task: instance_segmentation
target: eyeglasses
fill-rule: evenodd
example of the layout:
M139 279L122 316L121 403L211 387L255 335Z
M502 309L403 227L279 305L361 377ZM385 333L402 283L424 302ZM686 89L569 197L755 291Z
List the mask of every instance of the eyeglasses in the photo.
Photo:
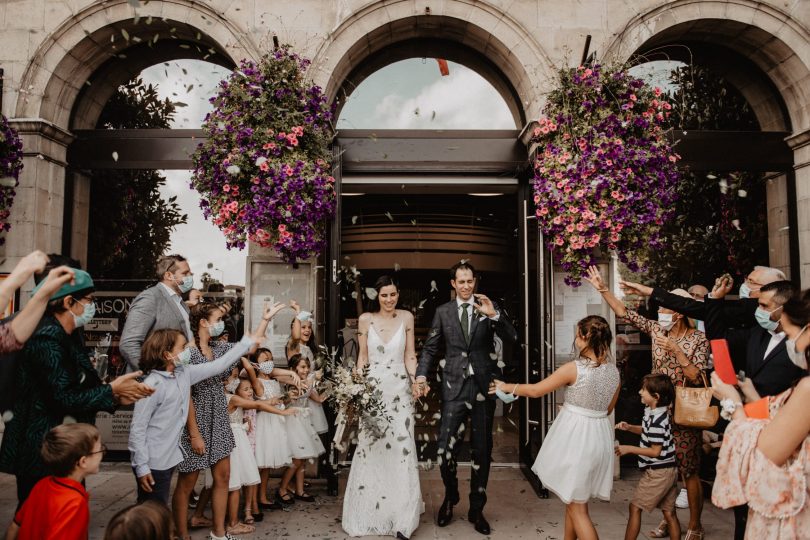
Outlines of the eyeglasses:
M101 449L98 451L94 451L89 453L88 456L90 456L101 453L103 457L104 454L106 454L107 450L107 449L106 445L102 444L101 445Z

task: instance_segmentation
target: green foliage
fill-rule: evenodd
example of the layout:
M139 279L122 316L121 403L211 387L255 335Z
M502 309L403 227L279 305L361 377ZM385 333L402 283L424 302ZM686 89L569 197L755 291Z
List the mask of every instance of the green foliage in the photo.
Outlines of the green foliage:
M651 249L649 267L646 277L649 281L666 288L671 288L699 283L710 286L716 276L728 272L738 278L757 264L768 264L766 197L762 174L745 172L717 172L684 170L678 185L674 217L662 229L663 249ZM671 126L678 130L759 130L759 125L749 105L742 96L729 82L701 66L686 66L672 71L671 80L679 84L679 88L668 99L673 104Z
M88 269L96 276L106 278L131 279L152 279L155 260L168 248L171 233L177 225L186 223L188 217L181 212L175 196L165 201L158 190L165 184L165 177L153 170L100 170L91 172L91 198L89 232ZM168 99L161 101L153 85L144 85L141 79L133 79L120 87L105 106L98 123L98 128L115 129L168 129L176 108Z

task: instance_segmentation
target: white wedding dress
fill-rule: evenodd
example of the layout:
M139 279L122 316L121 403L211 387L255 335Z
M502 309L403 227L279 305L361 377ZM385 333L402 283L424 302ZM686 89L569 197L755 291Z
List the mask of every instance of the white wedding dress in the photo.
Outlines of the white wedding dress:
M343 503L342 527L349 536L381 535L395 537L398 532L409 538L418 525L424 509L418 471L418 461L414 436L414 410L409 381L404 362L404 355L406 339L404 325L400 326L389 343L384 343L371 324L368 335L369 376L378 381L386 411L392 420L383 437L375 441L361 430L358 439L358 445L354 454Z

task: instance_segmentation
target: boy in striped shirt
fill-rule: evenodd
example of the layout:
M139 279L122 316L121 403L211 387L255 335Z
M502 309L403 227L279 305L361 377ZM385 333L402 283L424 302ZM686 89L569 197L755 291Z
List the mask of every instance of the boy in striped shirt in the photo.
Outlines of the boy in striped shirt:
M680 539L680 527L675 510L677 474L674 442L670 426L669 407L674 398L674 388L669 377L663 373L644 376L640 393L642 403L646 406L641 426L630 425L626 422L617 423L616 428L641 435L640 446L621 445L616 448L617 455L636 454L639 458L639 467L643 472L629 507L629 517L624 540L635 540L640 532L642 510L650 512L657 507L661 509L668 526L670 538Z

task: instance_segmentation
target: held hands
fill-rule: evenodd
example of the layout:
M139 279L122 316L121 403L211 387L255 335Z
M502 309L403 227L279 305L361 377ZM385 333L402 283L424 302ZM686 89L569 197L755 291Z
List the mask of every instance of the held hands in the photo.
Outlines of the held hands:
M486 296L482 294L474 294L475 301L473 304L474 308L480 313L485 316L489 318L496 316L496 311L494 305L490 299Z
M419 399L428 395L430 388L425 380L415 380L412 385L412 394L414 399Z
M733 287L734 282L732 277L727 273L726 273L716 279L714 286L711 292L711 297L717 299L722 299L730 292Z
M597 266L590 266L587 270L585 278L597 291L602 292L608 289L608 288L603 279L599 270Z

